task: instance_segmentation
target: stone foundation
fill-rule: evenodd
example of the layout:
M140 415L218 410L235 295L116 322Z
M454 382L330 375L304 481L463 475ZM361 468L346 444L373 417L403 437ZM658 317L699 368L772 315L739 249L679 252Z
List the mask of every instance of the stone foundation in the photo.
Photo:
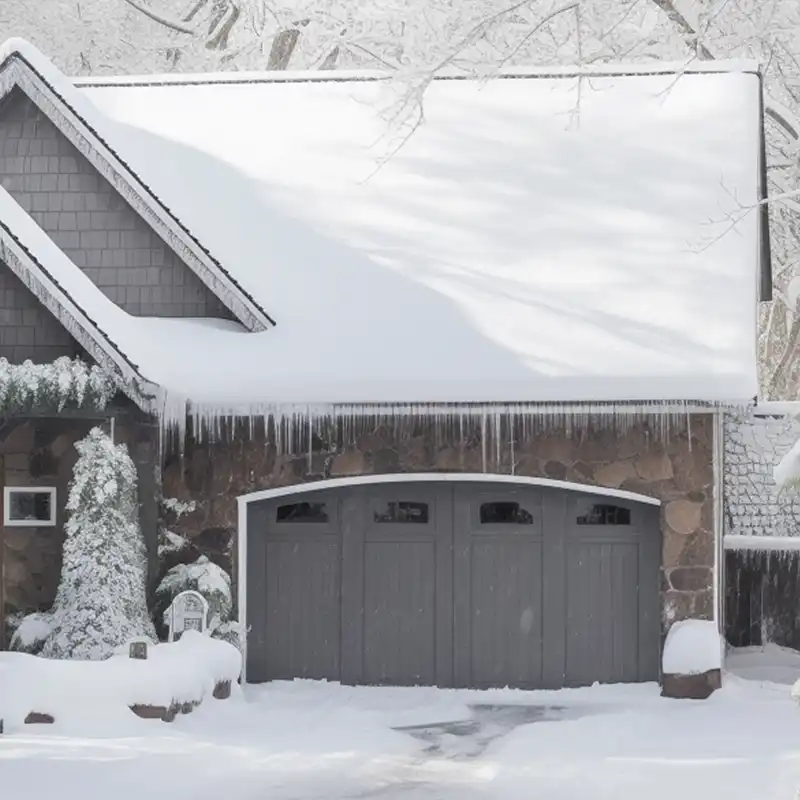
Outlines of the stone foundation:
M704 673L688 675L676 674L664 674L662 678L662 696L677 699L684 699L705 700L715 691L721 688L722 678L720 669L713 669Z
M237 519L236 496L254 491L332 478L384 473L447 472L514 474L622 489L662 499L662 592L664 629L674 620L713 617L713 417L696 414L665 435L658 420L633 422L622 428L590 426L572 430L549 428L537 431L534 426L502 419L488 427L479 423L439 425L423 418L403 418L391 423L350 423L323 434L297 430L294 451L303 455L281 454L273 431L244 431L231 441L208 443L188 442L184 456L170 456L163 471L163 495L197 502L197 511L182 518L173 529L191 538L235 538Z

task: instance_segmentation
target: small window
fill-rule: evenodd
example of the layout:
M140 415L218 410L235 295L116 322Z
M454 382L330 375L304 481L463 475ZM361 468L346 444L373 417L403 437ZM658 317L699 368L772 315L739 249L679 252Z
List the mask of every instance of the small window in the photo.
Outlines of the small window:
M592 507L590 511L584 515L578 517L576 522L580 525L630 525L630 510L619 506L604 504L597 504Z
M325 503L319 502L301 502L300 503L278 506L276 517L276 522L293 523L327 523L329 518L327 512Z
M501 501L482 504L480 508L480 522L483 524L507 524L528 525L533 524L533 515L527 510L523 508L516 502Z
M4 525L9 526L39 526L44 527L56 525L56 487L6 487L4 493Z
M428 507L428 503L398 501L391 501L386 503L384 511L374 511L374 521L380 523L396 523L419 524L427 524L429 520Z

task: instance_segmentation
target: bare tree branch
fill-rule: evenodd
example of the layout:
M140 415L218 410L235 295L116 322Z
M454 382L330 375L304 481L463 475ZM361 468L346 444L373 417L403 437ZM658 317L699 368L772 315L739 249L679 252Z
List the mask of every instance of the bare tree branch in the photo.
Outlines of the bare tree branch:
M154 11L150 8L137 0L123 0L132 7L152 20L165 27L177 32L192 36L196 35L196 31L188 27L179 21L170 19Z
M228 0L228 10L218 22L218 26L211 37L206 44L206 49L212 49L223 50L227 48L231 31L239 19L241 14L241 10L237 2L233 0Z
M676 6L674 0L652 0L653 3L663 10L678 29L682 33L688 38L695 40L695 49L697 57L703 60L714 60L714 56L711 52L700 40L700 34L683 14Z

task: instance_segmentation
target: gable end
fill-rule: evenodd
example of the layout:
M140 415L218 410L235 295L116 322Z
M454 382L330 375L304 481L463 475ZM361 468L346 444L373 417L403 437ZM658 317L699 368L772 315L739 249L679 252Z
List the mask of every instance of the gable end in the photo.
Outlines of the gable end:
M252 331L260 331L274 325L274 321L209 252L178 218L149 188L75 107L87 102L81 97L70 103L64 95L69 93L65 85L57 89L55 77L51 82L21 52L13 51L0 66L5 93L18 86L68 140L119 193L138 214L163 240L245 327ZM79 91L70 85L68 90Z
M19 89L14 89L0 104L0 173L4 187L61 249L109 299L134 316L232 318L230 312L97 171Z

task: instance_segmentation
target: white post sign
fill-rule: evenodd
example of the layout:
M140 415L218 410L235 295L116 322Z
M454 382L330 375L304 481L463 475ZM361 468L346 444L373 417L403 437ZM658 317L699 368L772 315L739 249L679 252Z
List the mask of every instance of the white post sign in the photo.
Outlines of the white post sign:
M201 633L205 633L207 629L209 605L207 601L198 591L188 590L177 595L168 609L165 615L169 629L168 642L177 641L186 630L195 630Z

